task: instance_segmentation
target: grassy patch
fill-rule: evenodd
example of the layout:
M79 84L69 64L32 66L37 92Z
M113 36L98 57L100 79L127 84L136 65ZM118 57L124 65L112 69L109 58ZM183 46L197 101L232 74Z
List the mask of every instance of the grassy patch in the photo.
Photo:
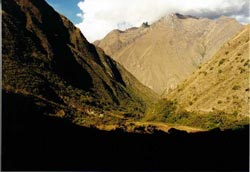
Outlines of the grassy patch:
M197 112L191 112L184 110L178 106L178 105L177 101L170 101L165 99L158 102L148 115L151 117L146 119L148 120L146 121L152 121L169 123L188 126L192 127L196 127L206 129L213 129L215 128L226 129L230 128L233 129L241 127L241 126L249 124L249 120L247 117L243 118L243 117L239 118L237 113L239 112L235 111L231 114L229 114L216 110L205 114L201 114Z

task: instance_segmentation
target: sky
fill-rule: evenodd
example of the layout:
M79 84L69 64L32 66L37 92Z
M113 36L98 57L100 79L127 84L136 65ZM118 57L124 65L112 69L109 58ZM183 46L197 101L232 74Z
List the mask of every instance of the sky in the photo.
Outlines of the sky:
M62 14L68 18L72 22L75 24L82 22L82 19L75 14L79 13L82 13L81 9L79 8L77 4L83 0L51 0L46 0L56 11Z
M71 20L76 26L80 28L82 32L89 42L92 42L96 40L101 39L112 30L117 29L124 30L130 27L137 27L146 21L150 24L171 13L178 13L192 15L199 17L203 17L215 19L223 15L234 18L244 24L250 23L249 6L249 0L64 0L66 1L58 0L47 0L47 2L59 12Z

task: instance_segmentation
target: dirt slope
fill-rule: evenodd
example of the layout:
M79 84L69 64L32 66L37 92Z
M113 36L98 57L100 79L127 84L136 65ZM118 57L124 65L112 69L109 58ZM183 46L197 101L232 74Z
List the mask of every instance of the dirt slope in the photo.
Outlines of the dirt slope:
M204 62L218 51L221 46L240 30L243 26L233 19L223 16L216 20L212 20L205 18L198 18L190 16L186 16L179 14L171 14L163 18L149 26L143 25L138 28L133 28L123 31L115 30L111 32L102 40L94 42L95 44L103 49L106 53L119 62L141 82L161 95L166 95L180 83L192 74Z
M231 113L243 115L249 115L249 97L250 99L249 90L249 76L250 58L249 53L250 49L249 34L249 24L239 33L226 43L223 46L217 53L188 79L183 83L174 91L167 96L168 98L177 100L177 102L190 111L194 111L209 112L219 110L227 113Z

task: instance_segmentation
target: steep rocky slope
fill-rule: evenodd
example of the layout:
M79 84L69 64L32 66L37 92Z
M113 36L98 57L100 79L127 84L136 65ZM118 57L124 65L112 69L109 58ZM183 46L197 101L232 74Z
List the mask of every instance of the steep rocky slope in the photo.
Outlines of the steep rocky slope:
M249 36L250 26L248 25L239 33L229 41L225 44L222 47L215 55L198 70L187 80L185 82L178 86L178 88L167 96L170 99L176 99L179 104L184 107L189 111L210 112L217 110L238 115L250 115L249 106L249 83L249 74L250 61L249 46L250 48Z
M195 127L199 127L205 129L222 128L220 129L234 128L238 128L244 125L249 125L249 113L250 115L249 106L249 75L250 77L249 68L250 67L249 60L249 30L250 26L248 25L237 34L229 41L223 45L219 51L209 60L204 64L197 71L163 99L162 99L155 104L148 110L144 119L146 121L154 121Z
M107 35L103 40L98 40L94 42L94 44L104 49L106 54L110 55L114 55L115 54L120 50L126 46L134 42L134 41L148 32L149 26L142 25L142 26L138 28L136 27L130 28L124 31L118 30L119 29L114 30Z
M2 12L3 24L3 52L2 56L3 70L3 91L19 94L25 97L32 97L38 109L42 109L45 115L54 115L70 119L74 122L86 126L112 123L116 123L123 118L123 114L130 113L134 117L140 117L145 110L147 104L155 100L156 96L152 91L140 83L128 72L124 68L109 57L105 55L103 51L91 44L89 44L81 33L79 29L75 28L73 24L63 16L54 11L44 0L14 0L10 1L3 1L3 8ZM2 100L7 102L7 99Z
M145 24L138 28L133 28L123 31L116 30L111 32L102 40L94 42L95 44L103 49L106 53L119 62L141 82L161 95L166 95L180 83L194 72L197 68L221 48L220 47L243 27L243 26L233 19L223 16L216 20L212 20L205 18L198 18L190 16L186 16L179 14L172 14L162 18L148 27Z

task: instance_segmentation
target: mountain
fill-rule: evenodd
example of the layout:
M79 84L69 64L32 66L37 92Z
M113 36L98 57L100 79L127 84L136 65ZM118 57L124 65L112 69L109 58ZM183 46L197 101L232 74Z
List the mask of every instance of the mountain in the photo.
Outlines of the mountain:
M114 59L120 63L137 78L137 79L160 95L166 95L180 83L192 74L201 65L219 50L221 46L240 30L243 26L233 19L223 16L216 20L213 20L205 18L198 18L187 15L183 15L176 13L162 18L151 25L143 24L138 28L133 28L123 31L115 30L111 32L102 40L93 43L101 48Z
M250 65L249 52L249 35L250 27L248 24L243 30L222 46L222 47L217 53L189 78L184 82L178 86L179 87L167 96L167 97L171 99L176 99L180 105L191 111L211 112L215 110L219 110L228 113L234 113L240 115L250 115L249 108L249 69Z
M249 171L249 154L247 150L249 145L249 125L239 130L231 130L222 131L218 129L204 132L189 133L171 128L168 133L158 130L155 126L142 124L132 132L125 132L125 122L130 123L132 129L132 122L140 122L145 113L146 108L153 104L157 97L150 89L142 85L128 72L120 65L104 54L102 50L88 43L79 30L63 16L57 13L43 0L7 0L2 2L2 43L2 79L2 132L1 171L130 171L135 170L148 171L208 171ZM145 130L151 130L150 135ZM148 27L146 23L142 27ZM168 107L175 105L170 103ZM161 127L167 127L160 123Z
M160 121L168 123L175 123L189 126L205 128L209 129L218 127L223 129L228 128L237 128L244 124L249 125L249 118L250 114L249 109L249 66L250 68L249 59L249 36L250 26L248 25L221 47L221 49L190 77L182 83L174 90L163 99L154 105L152 109L148 111L145 120L150 121Z
M3 1L3 8L2 12L3 26L2 40L3 46L2 58L3 70L3 82L2 87L4 92L16 94L33 100L37 106L37 110L42 111L45 115L56 116L69 119L75 123L85 126L95 126L112 124L124 119L126 114L132 114L133 118L140 118L143 114L146 108L147 104L151 104L157 97L150 89L144 86L119 64L106 55L102 50L89 43L77 28L66 18L58 13L43 0L13 0L11 1ZM8 96L5 97L4 102L9 102Z

